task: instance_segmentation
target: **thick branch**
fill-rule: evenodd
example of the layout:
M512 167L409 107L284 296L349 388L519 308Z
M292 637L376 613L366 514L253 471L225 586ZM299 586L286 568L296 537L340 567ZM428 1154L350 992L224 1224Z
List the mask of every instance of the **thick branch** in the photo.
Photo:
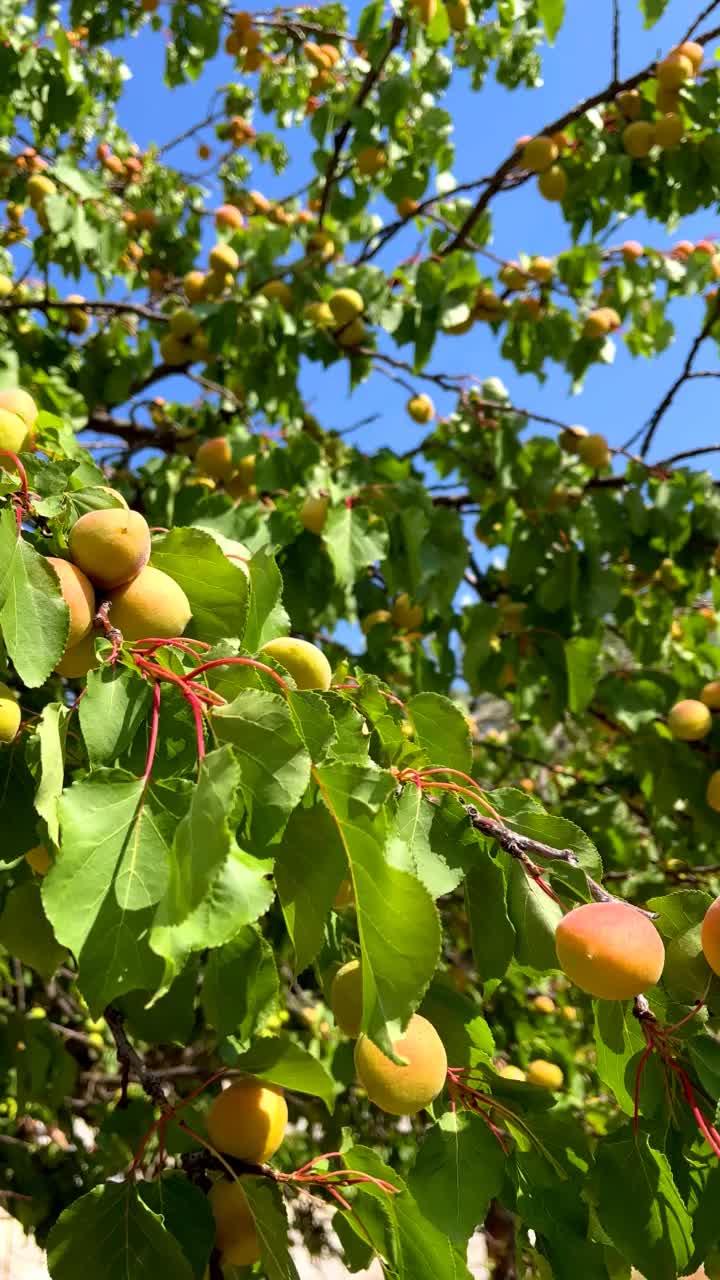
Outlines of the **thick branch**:
M0 302L0 312L12 312L20 310L35 310L46 314L55 311L84 311L90 313L131 314L154 322L167 323L168 316L152 308L142 304L117 301L91 301L75 302L40 298L20 300L10 297Z
M318 217L318 224L322 226L343 148L351 131L353 115L363 104L380 78L387 62L393 51L399 45L404 27L404 20L396 15L391 26L388 44L377 65L369 68L345 120L335 136L333 150L328 164Z

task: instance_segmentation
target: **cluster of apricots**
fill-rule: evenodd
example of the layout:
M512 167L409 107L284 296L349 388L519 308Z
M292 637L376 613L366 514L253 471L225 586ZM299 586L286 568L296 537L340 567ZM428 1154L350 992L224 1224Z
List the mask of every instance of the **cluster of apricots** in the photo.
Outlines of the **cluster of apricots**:
M701 690L699 699L684 699L674 704L668 715L668 726L673 737L681 741L694 742L703 739L710 733L712 726L712 712L720 710L720 680L714 680L705 684ZM720 812L720 770L716 770L711 773L707 783L706 796L707 804L714 810Z
M379 625L391 625L395 631L402 633L405 640L415 641L419 636L419 629L422 624L424 614L422 606L413 602L408 594L403 592L396 597L390 609L383 608L375 610L363 617L360 624L363 633L367 635L373 628Z

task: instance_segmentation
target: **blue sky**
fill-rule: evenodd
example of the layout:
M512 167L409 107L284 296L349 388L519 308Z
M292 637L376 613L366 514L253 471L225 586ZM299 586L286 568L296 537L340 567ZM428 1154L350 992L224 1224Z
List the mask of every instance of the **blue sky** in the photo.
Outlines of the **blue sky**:
M476 325L466 338L441 338L429 366L434 371L469 372L481 377L500 375L516 404L606 433L613 445L621 444L646 419L681 366L688 347L702 323L703 308L699 299L679 302L672 313L677 329L675 344L664 356L652 361L631 358L620 341L614 367L598 366L589 372L581 395L572 395L566 374L549 366L547 381L541 385L532 375L520 375L500 357L497 339L487 326ZM460 182L493 171L521 134L537 132L543 124L609 81L611 61L610 0L568 0L568 16L554 47L543 51L545 82L540 89L507 91L490 79L481 94L471 94L466 75L459 74L446 103L455 120L456 176ZM162 84L165 34L144 29L139 37L115 46L131 69L120 118L141 146L170 139L201 118L214 87L237 77L233 62L224 56L211 65L197 83L169 92ZM377 375L349 397L344 365L327 371L308 365L303 374L303 390L325 427L343 428L374 413L379 419L352 437L360 447L372 449L385 442L404 450L423 436L404 414L405 390ZM510 259L522 251L552 255L570 243L558 206L547 204L530 185L499 196L494 203L494 252ZM657 456L718 441L714 379L691 382L680 394L657 437ZM663 19L647 32L635 0L622 0L620 75L628 75L666 51L682 35L692 17L687 0L672 0ZM683 221L670 234L638 217L628 221L617 239L634 238L664 249L680 238L720 237L720 216L713 210ZM296 128L285 136L293 154L290 168L279 178L260 168L251 183L272 196L286 195L308 178L308 137ZM171 152L173 164L197 173L196 138ZM383 262L390 267L416 246L417 234L411 231L409 242L395 241ZM189 385L176 378L171 386L157 388L177 398L193 398ZM450 410L451 398L418 381L418 388L430 391L441 413ZM699 368L719 368L715 348L709 342ZM220 189L209 182L208 205L220 203ZM211 130L205 139L218 150Z

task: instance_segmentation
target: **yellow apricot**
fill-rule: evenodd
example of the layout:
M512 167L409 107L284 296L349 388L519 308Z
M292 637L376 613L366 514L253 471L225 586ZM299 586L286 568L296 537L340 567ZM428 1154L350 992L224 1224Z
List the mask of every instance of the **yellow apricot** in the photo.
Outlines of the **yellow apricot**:
M686 58L691 64L694 72L698 71L702 63L704 56L704 51L703 46L694 41L685 41L671 51L673 54L677 54Z
M413 1014L404 1033L393 1041L393 1051L398 1058L407 1060L405 1065L396 1065L365 1035L356 1042L354 1057L358 1077L371 1102L385 1112L395 1115L412 1115L427 1107L443 1089L447 1073L447 1059L444 1046L435 1028L421 1015Z
M645 158L651 150L654 143L655 134L653 125L648 121L638 120L627 125L622 132L622 145L627 154L634 158Z
M577 451L580 458L586 465L596 470L602 470L610 464L611 454L606 438L600 434L591 434L580 440Z
M216 479L224 481L230 478L234 467L230 443L225 436L210 438L199 445L195 455L195 464L202 473Z
M29 850L24 856L26 860L32 869L38 876L45 876L52 865L52 859L46 846L42 845L38 845Z
M145 518L135 511L118 508L105 508L85 513L72 527L69 538L69 548L72 559L96 586L112 588L127 582L138 574L149 558L151 546L150 532Z
M5 683L0 683L0 743L9 743L13 741L19 729L21 721L21 710L14 693Z
M313 689L326 690L330 687L332 671L326 655L316 646L306 640L285 636L268 641L261 648L260 653L269 655L289 672L299 690Z
M532 1006L536 1011L545 1014L555 1014L556 1008L554 1000L549 996L540 994L533 999Z
M538 188L542 196L550 202L561 202L567 193L568 183L567 173L558 165L554 165L538 176Z
M340 329L336 335L336 340L340 346L350 348L359 346L364 340L367 335L367 329L362 319L358 317L350 323Z
M401 593L396 599L392 608L391 617L394 624L403 630L415 630L421 625L423 618L423 609L421 605L413 604L408 593Z
M366 145L359 150L356 156L356 162L359 173L364 176L375 176L387 166L387 154L383 148L375 145Z
M529 140L525 145L522 152L522 167L539 174L549 169L554 163L558 155L558 147L550 136L540 135Z
M8 450L14 453L19 453L25 448L28 437L28 429L26 424L20 416L0 407L0 448ZM5 465L1 458L0 464Z
M681 142L685 133L685 128L681 116L676 113L666 113L655 122L655 142L663 149L670 149Z
M0 390L0 408L16 415L22 419L30 432L34 426L39 412L35 402L28 392L20 388Z
M259 1164L271 1159L283 1141L288 1119L287 1105L281 1089L253 1078L245 1078L234 1083L215 1097L207 1114L207 1130L211 1143L219 1151L249 1162Z
M330 1002L336 1024L347 1036L355 1038L359 1035L362 1021L362 1010L363 1002L361 965L359 960L353 960L343 965L336 973L331 986Z
M639 994L659 980L664 966L664 947L661 937L649 919L627 903L618 901L585 904L572 910L562 918L555 932L556 950L560 966L569 979L582 990L597 997L612 1000L625 1000Z
M558 442L561 448L566 452L577 455L579 450L580 441L588 436L589 432L585 427L578 425L574 425L566 428L561 432L558 438Z
M374 626L387 623L392 621L392 616L390 611L386 609L379 609L373 611L365 616L360 623L361 629L366 636Z
M260 1259L261 1253L255 1223L247 1197L240 1181L221 1179L212 1185L208 1194L208 1200L215 1220L216 1244L224 1262L241 1267L248 1266Z
M710 710L720 710L720 680L715 680L705 684L701 690L700 699Z
M293 295L291 287L284 281L279 279L269 281L259 289L259 295L264 297L271 301L277 301L279 305L285 309L289 309L293 301Z
M335 291L329 298L329 306L338 325L348 324L364 312L364 300L357 290L350 288L343 288Z
M181 307L175 309L169 316L169 329L174 336L182 340L193 336L200 327L200 318L190 308Z
M715 770L710 776L707 784L706 793L706 801L709 807L720 813L720 770Z
M656 74L659 85L668 89L676 89L681 87L687 80L692 78L694 74L694 65L690 58L679 52L675 51L657 63Z
M435 415L435 407L431 397L426 394L418 394L411 397L406 404L406 409L410 417L416 422L420 424L426 424L430 422Z
M532 1060L528 1065L526 1076L527 1082L554 1091L562 1088L564 1081L564 1076L560 1067L553 1063L542 1059Z
M335 318L329 304L322 301L316 301L307 304L303 309L303 314L306 319L317 328L329 328L334 326L335 322Z
M671 709L668 716L668 725L673 737L682 741L694 741L702 739L709 733L712 726L712 717L709 709L705 702L694 699L685 699L676 703Z
M56 673L67 678L79 678L84 676L91 670L98 669L100 662L96 655L94 643L95 634L92 630L76 645L66 650L61 660L55 667Z
M47 561L52 567L59 581L61 592L70 612L69 631L65 648L71 648L87 635L92 627L96 609L94 588L88 577L75 565L68 561L56 557L48 556Z
M500 1069L498 1073L502 1078L523 1082L527 1079L526 1073L520 1068L512 1064L508 1064Z
M399 199L396 205L396 210L399 216L404 219L412 217L418 211L418 201L408 196L404 196ZM449 13L452 6L448 6Z
M437 0L411 0L411 6L415 9L423 23L427 26L433 19L437 11Z
M577 1009L571 1005L566 1005L561 1008L561 1016L567 1021L575 1021L577 1018Z
M161 570L148 565L133 579L110 593L111 606L109 616L111 623L121 631L125 640L133 641L153 636L167 638L181 636L192 615L191 606L184 591L175 580Z
M326 522L329 505L329 497L325 495L316 495L308 494L304 501L300 511L300 520L305 529L318 536L322 533Z
M633 121L638 119L642 110L642 99L637 89L625 90L618 93L615 99L615 103L622 114L628 121Z
M620 325L621 321L619 315L613 308L601 307L591 311L586 318L583 327L582 336L591 340L595 340L606 336Z
M207 294L207 278L205 274L198 270L193 270L185 274L183 281L183 286L187 299L192 302L198 302L204 300Z
M210 251L208 260L212 272L223 277L229 272L235 274L240 266L240 260L235 250L229 245L225 243L217 243Z

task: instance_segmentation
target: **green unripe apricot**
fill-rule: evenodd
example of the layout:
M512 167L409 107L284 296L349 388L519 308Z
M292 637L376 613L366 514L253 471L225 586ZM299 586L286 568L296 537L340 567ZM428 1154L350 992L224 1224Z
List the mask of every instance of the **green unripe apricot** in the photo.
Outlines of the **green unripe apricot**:
M9 743L13 741L19 729L21 720L21 711L13 691L5 683L0 683L0 743Z
M340 1029L351 1038L355 1038L359 1035L362 1021L362 977L360 960L353 960L343 965L337 972L332 983L330 1001L335 1021Z
M86 513L77 521L70 532L69 547L71 558L97 587L113 588L127 582L138 574L149 558L151 543L149 528L144 518L137 512L120 508L106 508Z
M291 637L280 637L267 642L259 652L270 656L288 671L299 690L318 689L325 692L330 686L332 671L330 665L324 653L316 646L308 641Z
M318 536L322 533L326 522L329 503L329 497L309 494L304 501L300 513L300 520L305 529Z

